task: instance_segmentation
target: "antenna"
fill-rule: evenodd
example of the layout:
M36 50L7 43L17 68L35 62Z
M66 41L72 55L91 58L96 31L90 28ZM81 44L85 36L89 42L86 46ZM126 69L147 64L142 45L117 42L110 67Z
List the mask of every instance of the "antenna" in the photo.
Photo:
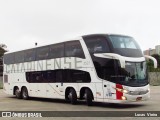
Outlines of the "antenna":
M35 45L36 46L39 44L36 42Z

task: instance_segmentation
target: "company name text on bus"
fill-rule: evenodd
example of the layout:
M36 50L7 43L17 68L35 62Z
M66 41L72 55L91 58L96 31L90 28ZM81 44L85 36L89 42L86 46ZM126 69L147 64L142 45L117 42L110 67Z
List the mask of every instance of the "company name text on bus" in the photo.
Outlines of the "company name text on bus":
M39 61L26 62L24 63L8 64L10 65L5 64L4 67L4 72L9 73L17 73L29 71L33 71L37 70L39 71L44 70L65 69L80 69L85 67L82 67L90 64L87 60L87 62L82 60L79 58L72 57L68 57L66 58L51 59Z

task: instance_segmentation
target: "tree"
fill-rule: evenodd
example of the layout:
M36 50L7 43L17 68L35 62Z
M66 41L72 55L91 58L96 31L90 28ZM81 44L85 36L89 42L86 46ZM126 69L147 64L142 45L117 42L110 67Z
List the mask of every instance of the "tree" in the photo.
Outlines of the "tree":
M7 52L6 48L8 47L4 44L0 44L0 58L3 56L5 52Z
M147 63L148 68L150 72L152 71L153 72L160 71L160 55L156 54L153 54L152 57L154 57L157 61L157 68L159 69L154 69L153 65L154 67L154 65L152 60L148 60Z
M152 57L154 57L157 61L157 65L159 69L160 67L160 55L158 54L153 54Z
M5 52L7 52L6 48L8 47L4 44L0 44L0 76L2 76L3 70L3 61L2 56L3 56Z

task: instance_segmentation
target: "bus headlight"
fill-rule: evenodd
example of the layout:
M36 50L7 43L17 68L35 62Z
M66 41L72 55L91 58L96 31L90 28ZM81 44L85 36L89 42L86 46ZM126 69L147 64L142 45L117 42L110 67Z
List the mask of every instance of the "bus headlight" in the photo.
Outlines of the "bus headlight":
M128 94L128 91L125 89L115 88L116 90L123 93Z
M128 91L124 89L121 91L126 94L128 93Z
M122 96L121 98L122 100L126 100L128 99L124 96Z

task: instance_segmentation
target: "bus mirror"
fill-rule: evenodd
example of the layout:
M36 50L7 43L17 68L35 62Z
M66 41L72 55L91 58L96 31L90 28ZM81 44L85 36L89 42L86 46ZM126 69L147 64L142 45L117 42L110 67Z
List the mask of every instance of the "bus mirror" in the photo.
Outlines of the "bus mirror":
M117 54L111 53L95 53L94 56L104 58L112 59L116 59L120 61L121 68L125 68L125 59L123 58L124 57Z
M154 64L154 68L157 68L157 61L154 57L146 55L144 55L144 57L152 60Z

